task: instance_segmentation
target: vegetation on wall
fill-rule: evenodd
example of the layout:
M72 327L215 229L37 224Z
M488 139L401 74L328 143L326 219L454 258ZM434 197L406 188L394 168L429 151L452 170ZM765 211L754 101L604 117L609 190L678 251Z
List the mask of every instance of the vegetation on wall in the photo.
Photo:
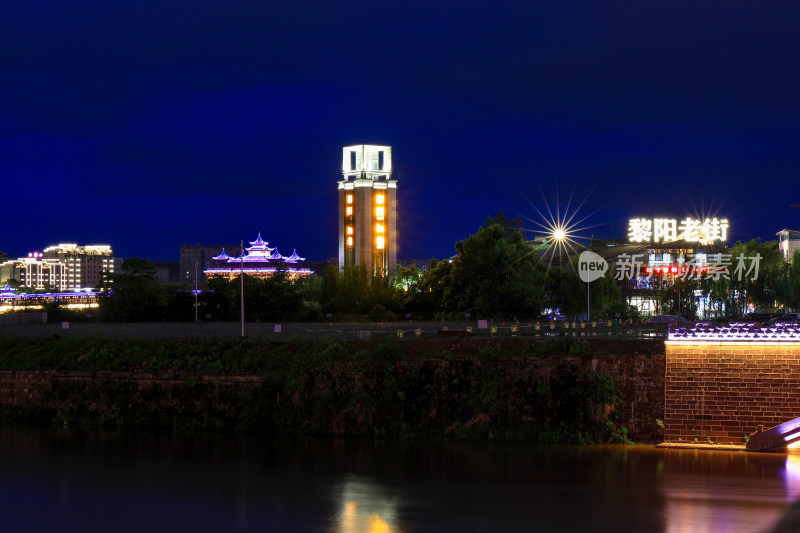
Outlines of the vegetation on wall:
M431 353L414 363L413 344L394 341L354 344L294 340L280 343L216 340L169 341L161 340L126 341L53 339L25 342L4 339L0 369L45 368L53 370L81 370L99 379L57 378L41 404L20 407L40 422L64 424L160 426L277 433L363 436L393 438L439 438L552 442L602 442L620 440L616 415L622 399L613 379L586 372L553 354L589 348L564 341L550 345L516 342L487 345L476 354ZM222 375L260 375L259 383L222 384ZM520 370L529 358L541 358L547 352L547 365L535 364L528 368L549 369L534 376ZM18 419L19 409L3 408L6 420ZM135 376L151 376L147 386L140 386ZM100 378L98 373L106 370L118 373Z

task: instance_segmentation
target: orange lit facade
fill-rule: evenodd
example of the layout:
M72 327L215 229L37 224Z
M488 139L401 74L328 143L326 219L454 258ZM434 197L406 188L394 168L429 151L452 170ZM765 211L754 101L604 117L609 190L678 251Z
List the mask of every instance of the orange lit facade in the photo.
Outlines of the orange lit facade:
M342 180L338 182L339 220L339 270L349 265L362 267L372 274L393 276L396 269L397 239L397 181L391 178L391 146L359 145L343 148Z
M759 425L769 428L800 416L800 342L758 341L681 341L667 340L666 346L665 409L664 420L665 440L673 442L706 442L710 438L713 442L743 444L746 436L754 432Z

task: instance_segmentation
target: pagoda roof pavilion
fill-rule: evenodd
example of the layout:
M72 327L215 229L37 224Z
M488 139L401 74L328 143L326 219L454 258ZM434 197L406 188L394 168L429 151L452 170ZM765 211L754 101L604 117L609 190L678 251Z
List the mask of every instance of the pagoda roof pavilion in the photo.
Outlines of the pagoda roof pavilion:
M313 274L312 270L304 268L298 264L305 260L294 250L292 255L287 257L280 254L276 247L270 247L268 242L263 240L260 232L255 241L250 241L250 245L237 257L230 257L223 248L220 254L212 258L209 268L203 272L210 278L217 277L224 277L230 279L237 277L242 273L261 278L267 278L279 271L285 272L293 279Z

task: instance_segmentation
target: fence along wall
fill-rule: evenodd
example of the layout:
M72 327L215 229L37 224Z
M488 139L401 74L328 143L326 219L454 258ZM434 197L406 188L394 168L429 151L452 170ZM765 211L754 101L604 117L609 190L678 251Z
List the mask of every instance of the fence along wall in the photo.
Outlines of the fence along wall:
M667 333L667 325L650 326L628 321L606 321L580 322L565 321L536 323L490 322L482 329L477 321L467 322L421 322L351 323L332 322L324 323L245 323L245 336L252 339L286 340L295 335L304 338L318 338L338 341L365 340L388 336L407 339L460 336L465 337L495 337L499 338L522 337L536 338L565 337L582 338L589 340L597 338L646 340L664 338ZM5 324L0 320L0 336L39 338L45 337L140 338L166 338L241 337L241 325L237 322L166 323L140 323L70 322L27 324L11 323ZM40 319L46 321L46 313L38 313Z
M665 412L665 441L708 441L741 444L761 424L766 429L800 416L800 342L710 342L666 341Z

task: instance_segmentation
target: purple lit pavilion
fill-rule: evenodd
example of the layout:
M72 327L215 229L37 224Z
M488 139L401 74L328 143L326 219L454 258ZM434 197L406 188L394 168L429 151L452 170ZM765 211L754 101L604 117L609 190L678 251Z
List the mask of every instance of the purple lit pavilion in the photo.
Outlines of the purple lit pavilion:
M208 278L224 278L230 280L237 278L242 272L247 275L263 279L269 278L279 271L285 272L292 280L313 274L312 270L303 268L301 264L305 259L297 254L296 250L289 256L283 256L278 252L277 248L269 247L268 242L264 241L259 233L256 240L250 242L250 246L238 257L229 256L223 248L220 254L212 258L208 269L203 271Z

